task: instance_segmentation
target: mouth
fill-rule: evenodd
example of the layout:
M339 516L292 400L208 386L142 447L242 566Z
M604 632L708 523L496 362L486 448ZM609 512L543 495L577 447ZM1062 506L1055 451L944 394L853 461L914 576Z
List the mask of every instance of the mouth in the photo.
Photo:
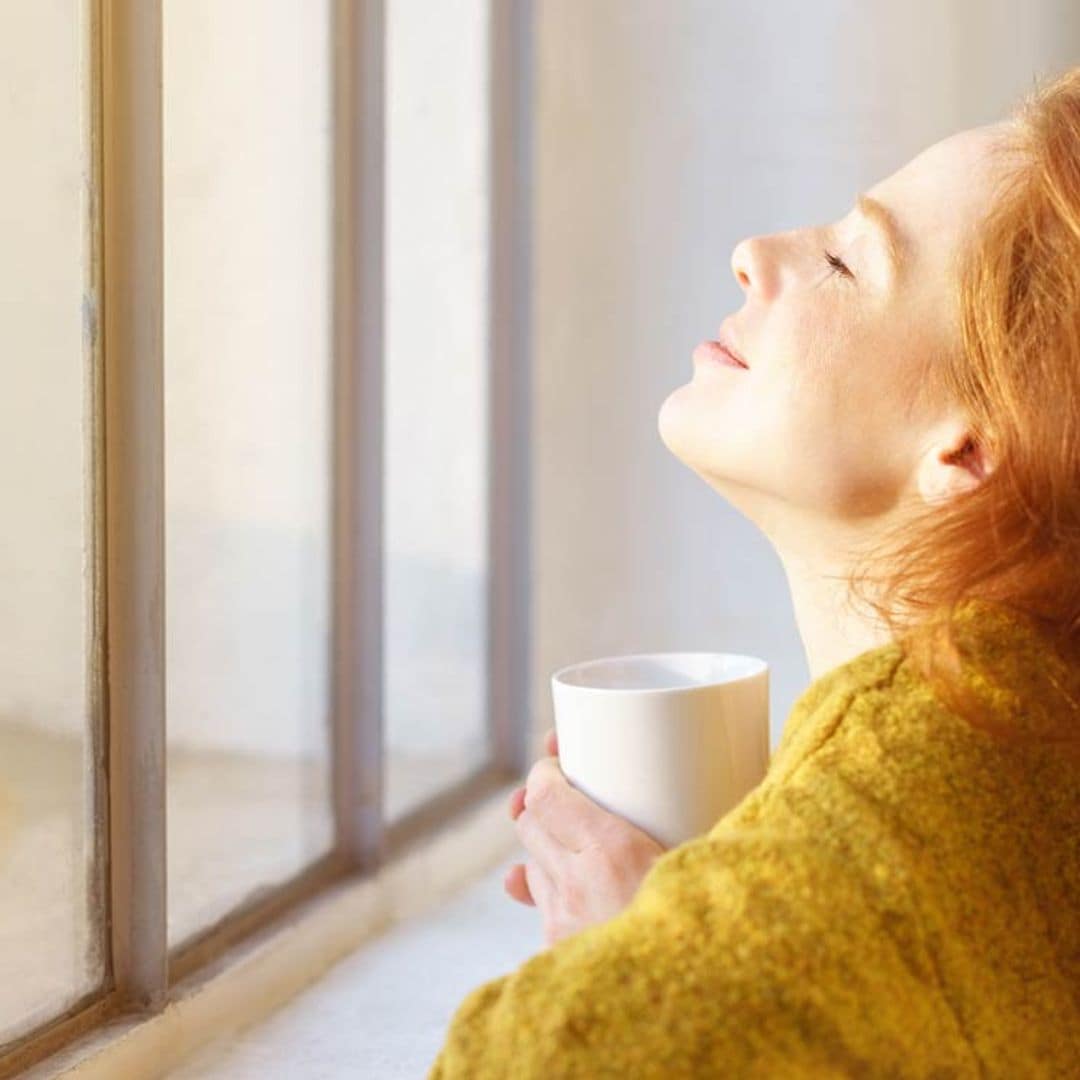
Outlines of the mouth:
M707 340L700 343L694 351L693 356L695 360L712 365L718 365L733 369L748 370L748 366L726 348L720 341L712 340Z
M739 366L748 370L749 366L742 357L729 347L723 339L719 339L715 342L719 347L725 353Z

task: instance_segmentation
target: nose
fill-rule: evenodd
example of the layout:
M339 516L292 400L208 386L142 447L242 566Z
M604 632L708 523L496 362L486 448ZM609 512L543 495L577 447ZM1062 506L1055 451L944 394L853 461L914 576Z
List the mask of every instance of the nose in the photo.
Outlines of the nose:
M734 247L731 258L731 265L733 273L740 286L745 290L754 289L766 299L773 286L769 276L770 271L762 249L762 237L754 236L742 240Z
M750 280L746 267L749 263L748 240L744 239L735 245L731 258L731 265L733 273L740 286L745 289L749 286Z

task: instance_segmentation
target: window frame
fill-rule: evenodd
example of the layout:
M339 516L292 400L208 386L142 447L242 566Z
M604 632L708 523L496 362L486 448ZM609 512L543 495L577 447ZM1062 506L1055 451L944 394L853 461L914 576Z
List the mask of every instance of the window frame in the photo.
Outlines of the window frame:
M335 846L331 852L170 952L167 939L166 820L162 110L162 0L85 0L90 14L92 292L101 328L91 349L93 499L93 642L89 668L95 775L95 837L104 866L107 965L103 986L52 1020L0 1049L0 1078L12 1076L80 1044L107 1044L110 1025L150 1025L198 987L269 954L297 968L296 926L306 926L304 964L319 966L331 940L347 949L404 909L398 901L409 881L429 882L433 857L446 859L446 888L511 846L505 815L506 786L519 784L529 753L530 344L533 0L490 0L490 10L489 398L487 710L492 754L479 768L388 826L382 819L384 758L382 689L383 265L384 0L331 0L333 123L333 306L334 374L331 713ZM355 923L347 932L332 928L347 910ZM211 1034L211 1014L187 1038Z

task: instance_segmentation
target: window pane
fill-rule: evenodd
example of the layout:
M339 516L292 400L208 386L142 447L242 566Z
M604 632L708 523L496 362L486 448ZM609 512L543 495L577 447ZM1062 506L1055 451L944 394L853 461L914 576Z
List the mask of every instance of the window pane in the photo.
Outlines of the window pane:
M165 362L169 941L175 945L264 889L290 878L333 847L329 752L331 373L331 55L329 3L309 0L186 0L164 6Z
M488 0L390 0L387 6L386 232L385 515L385 690L387 765L384 813L390 821L484 763L490 752L487 713L488 445L487 275L489 235Z
M93 415L95 308L90 222L90 32L88 6L81 4L0 4L0 63L5 85L0 100L0 139L4 152L0 207L0 353L5 359L5 393L0 396L0 463L6 524L0 536L0 593L3 597L0 665L0 1044L58 1015L104 983L106 965L103 910L104 826L95 829L95 805L104 793L93 746L100 722L90 681L100 658L94 624L94 478Z

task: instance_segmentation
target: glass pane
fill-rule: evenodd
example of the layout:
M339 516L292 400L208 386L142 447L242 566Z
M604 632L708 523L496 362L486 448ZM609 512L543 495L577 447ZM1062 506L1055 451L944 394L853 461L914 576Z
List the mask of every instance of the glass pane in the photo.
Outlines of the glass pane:
M0 353L6 360L5 392L0 397L0 466L6 524L0 536L0 594L4 598L0 643L0 1028L0 1044L44 1023L102 986L107 972L103 913L104 830L95 827L95 806L104 794L93 747L100 723L91 682L100 656L94 622L94 390L95 286L92 274L89 12L87 4L8 4L0 5L0 62L5 88L0 97L0 144L5 149L0 204Z
M488 482L488 319L489 115L488 42L489 0L455 0L433 4L420 0L390 0L387 6L386 232L385 519L385 690L387 766L383 813L391 821L483 764L490 752L487 710Z
M290 878L333 846L329 745L332 307L330 6L310 0L186 0L164 6L165 361L169 942L177 945L261 891Z

